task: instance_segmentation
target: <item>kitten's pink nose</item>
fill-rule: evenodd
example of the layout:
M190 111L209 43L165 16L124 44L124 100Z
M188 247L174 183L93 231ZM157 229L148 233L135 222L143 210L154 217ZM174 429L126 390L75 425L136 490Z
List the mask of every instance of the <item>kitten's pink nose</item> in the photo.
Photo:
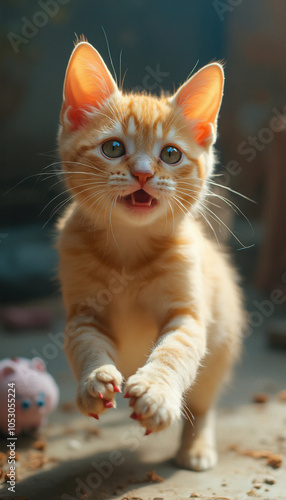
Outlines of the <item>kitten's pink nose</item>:
M134 172L132 172L132 174L133 176L138 178L139 182L141 185L141 187L143 187L145 183L146 183L148 179L153 177L153 173L149 172L148 173L144 172L136 171Z

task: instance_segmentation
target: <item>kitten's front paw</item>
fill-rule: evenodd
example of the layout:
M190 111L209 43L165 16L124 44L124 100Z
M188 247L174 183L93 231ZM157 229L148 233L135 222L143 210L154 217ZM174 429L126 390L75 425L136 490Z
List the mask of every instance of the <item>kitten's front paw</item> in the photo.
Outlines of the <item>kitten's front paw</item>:
M116 404L114 398L116 392L121 392L121 387L123 378L120 372L112 365L105 365L93 370L86 378L79 383L76 400L78 409L84 414L93 416L96 418L100 413L104 412L107 408L116 407Z
M215 447L211 446L204 442L193 444L195 445L189 449L182 449L178 451L176 458L176 462L180 467L196 471L202 471L207 470L215 466L217 462L217 453Z
M131 398L130 403L134 411L131 416L141 424L145 428L147 434L154 431L159 431L169 426L180 417L181 395L176 393L166 382L162 381L156 372L154 373L141 367L137 373L129 378L126 384L126 396Z

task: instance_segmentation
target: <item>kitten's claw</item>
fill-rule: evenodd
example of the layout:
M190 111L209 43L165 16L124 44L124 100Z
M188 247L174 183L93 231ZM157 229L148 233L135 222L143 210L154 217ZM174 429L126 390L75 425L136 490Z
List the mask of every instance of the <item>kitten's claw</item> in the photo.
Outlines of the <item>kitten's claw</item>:
M108 409L117 406L114 399L116 392L120 392L120 388L123 381L123 377L114 365L104 365L90 372L88 376L79 383L77 394L77 406L82 413L86 415L98 415Z
M106 400L108 401L104 401L103 404L105 408L112 408L113 406L113 402L110 400Z
M89 413L89 417L90 416L98 420L99 420L99 419L98 415L93 413Z
M137 421L141 420L142 416L143 415L137 414L134 412L130 415L130 419L131 418L135 420L139 420Z

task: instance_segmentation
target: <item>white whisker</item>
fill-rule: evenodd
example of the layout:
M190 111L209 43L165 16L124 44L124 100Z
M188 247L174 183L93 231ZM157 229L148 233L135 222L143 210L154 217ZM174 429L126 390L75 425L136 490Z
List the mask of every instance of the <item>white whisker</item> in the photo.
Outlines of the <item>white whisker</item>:
M209 208L205 206L204 207L210 214L210 216L212 219L217 221L225 227L229 232L237 241L243 248L247 248L243 244L225 223Z
M248 197L234 190L229 187L221 185L210 180L208 180L208 184L209 183L213 185L229 191L232 192L232 193L242 197L243 198L251 202L256 204L256 202Z

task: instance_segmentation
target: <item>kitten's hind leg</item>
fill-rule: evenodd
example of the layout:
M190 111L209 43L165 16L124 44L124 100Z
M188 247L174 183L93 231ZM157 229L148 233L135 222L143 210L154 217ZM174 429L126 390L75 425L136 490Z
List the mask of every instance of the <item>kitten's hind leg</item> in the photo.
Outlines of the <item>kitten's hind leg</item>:
M203 415L194 414L194 422L187 421L185 422L182 436L181 445L176 457L176 462L180 467L197 471L202 471L213 467L217 462L217 454L215 440L215 425L214 410L210 409Z
M192 421L185 421L181 441L181 445L176 457L176 461L179 466L185 468L198 471L202 471L211 468L216 464L217 460L215 433L215 419L214 402L221 384L222 380L226 378L232 365L235 354L225 343L206 355L203 361L203 366L199 372L196 381L186 399L187 406L194 417Z

